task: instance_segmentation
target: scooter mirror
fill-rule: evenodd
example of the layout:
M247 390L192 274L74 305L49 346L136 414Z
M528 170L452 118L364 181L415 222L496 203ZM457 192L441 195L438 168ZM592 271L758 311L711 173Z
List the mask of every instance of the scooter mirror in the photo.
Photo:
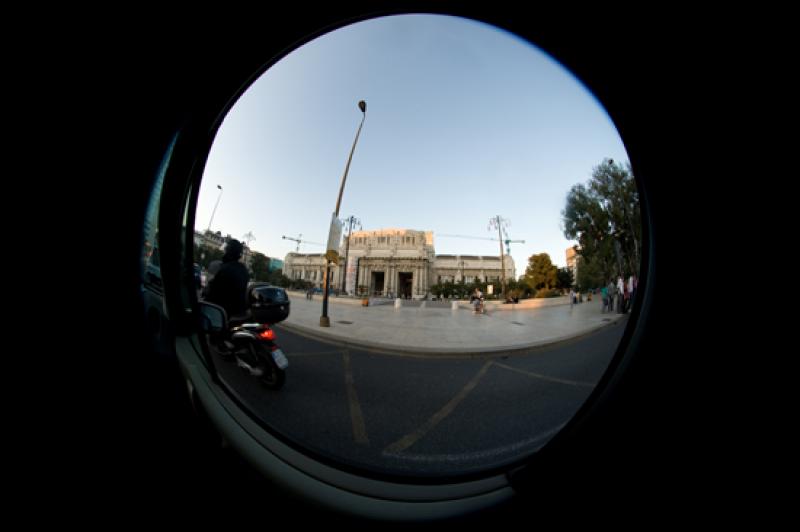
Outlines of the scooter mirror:
M224 330L226 323L226 317L224 309L220 306L205 302L200 302L200 316L201 326L204 331L208 333L215 333Z

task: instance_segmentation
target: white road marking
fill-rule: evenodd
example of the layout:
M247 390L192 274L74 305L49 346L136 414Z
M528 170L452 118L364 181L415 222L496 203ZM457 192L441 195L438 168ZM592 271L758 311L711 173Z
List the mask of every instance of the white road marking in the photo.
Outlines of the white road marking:
M452 399L429 419L423 425L413 432L403 437L386 447L382 452L390 454L399 453L411 446L437 425L453 411L458 405L475 387L493 363L490 359L481 368L471 381Z
M594 387L596 383L590 383L557 378L527 371L512 367L501 363L495 362L495 365L513 371L535 378L548 381L575 386Z
M565 422L552 429L527 439L507 445L490 449L465 453L455 454L450 453L442 454L402 454L385 451L382 454L387 457L401 458L405 460L419 462L437 463L448 462L452 463L475 462L495 457L517 453L524 450L526 452L533 452L537 451L546 444L549 439L561 430L567 424ZM533 448L528 448L538 443L540 444Z
M362 445L369 445L369 441L367 434L362 412L355 388L350 359L350 355L348 350L340 350L343 356L345 381L348 398L348 401L353 432L355 442Z

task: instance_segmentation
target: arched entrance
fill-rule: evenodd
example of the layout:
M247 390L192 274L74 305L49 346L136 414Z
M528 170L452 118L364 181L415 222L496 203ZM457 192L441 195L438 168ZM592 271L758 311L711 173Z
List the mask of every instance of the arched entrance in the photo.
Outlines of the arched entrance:
M413 272L398 272L398 297L406 299L410 299L412 297L413 283Z

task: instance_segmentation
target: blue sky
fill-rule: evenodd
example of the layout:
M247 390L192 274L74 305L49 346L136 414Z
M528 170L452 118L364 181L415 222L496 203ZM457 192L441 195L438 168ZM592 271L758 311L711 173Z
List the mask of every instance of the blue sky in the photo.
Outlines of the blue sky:
M518 277L523 273L530 254L548 253L555 265L565 266L565 249L574 243L563 238L561 214L569 188L590 179L592 168L608 157L620 162L629 160L615 126L593 95L559 63L525 40L481 22L441 15L401 15L366 21L333 31L293 51L264 73L239 99L224 120L210 152L201 187L195 224L198 231L208 227L221 184L223 191L211 228L240 239L252 231L251 248L282 260L297 244L281 238L283 234L325 244L345 165L362 115L356 102L367 101L366 119L348 174L339 217L358 216L365 231L386 228L433 230L436 253L499 255L498 242L436 236L441 233L496 238L497 232L488 230L489 219L497 214L509 220L508 237L527 242L510 246ZM323 246L303 245L300 252L322 252Z

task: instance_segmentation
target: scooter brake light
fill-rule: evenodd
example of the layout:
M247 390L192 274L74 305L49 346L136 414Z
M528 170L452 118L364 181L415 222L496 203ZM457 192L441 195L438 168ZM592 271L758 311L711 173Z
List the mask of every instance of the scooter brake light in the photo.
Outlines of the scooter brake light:
M271 341L275 339L276 336L274 331L271 329L267 329L259 333L259 337L263 339Z

